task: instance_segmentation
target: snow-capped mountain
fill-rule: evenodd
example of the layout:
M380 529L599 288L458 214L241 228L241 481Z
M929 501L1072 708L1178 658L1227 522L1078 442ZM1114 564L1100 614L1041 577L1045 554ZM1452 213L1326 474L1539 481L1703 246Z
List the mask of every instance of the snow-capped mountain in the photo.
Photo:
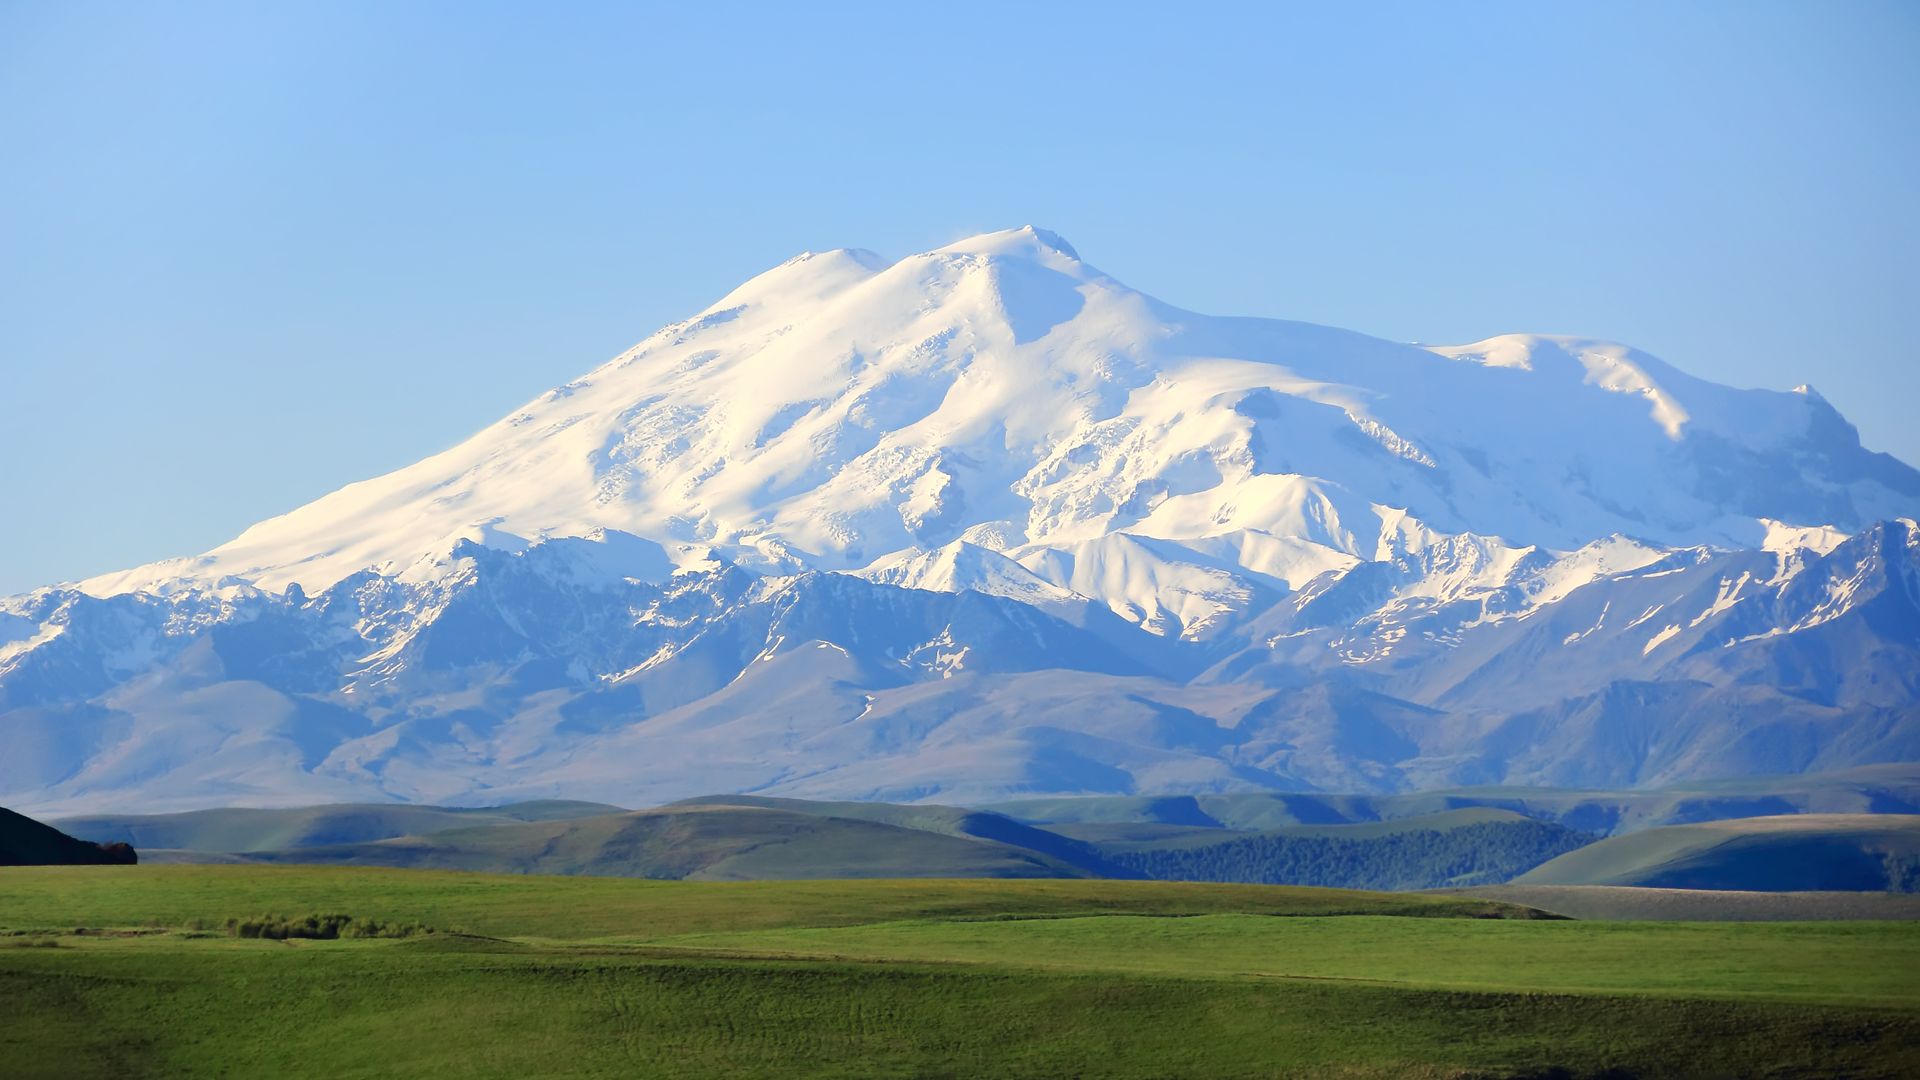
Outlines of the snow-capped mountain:
M1531 335L1425 348L1307 324L1198 315L1167 306L1096 271L1055 235L1029 228L981 236L896 262L849 250L798 256L441 454L261 523L212 552L0 600L0 799L36 810L382 797L476 800L548 793L631 804L719 790L959 800L1023 793L1414 786L1468 782L1631 783L1920 757L1920 472L1860 446L1854 429L1814 391L1730 390L1613 343Z

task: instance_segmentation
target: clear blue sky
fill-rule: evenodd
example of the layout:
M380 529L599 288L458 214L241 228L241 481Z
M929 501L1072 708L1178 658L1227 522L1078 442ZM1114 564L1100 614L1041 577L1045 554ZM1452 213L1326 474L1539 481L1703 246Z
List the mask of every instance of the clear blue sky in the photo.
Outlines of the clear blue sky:
M1867 444L1920 462L1920 372L1906 332L1920 305L1920 11L1914 3L1083 5L113 3L0 0L0 593L212 547L258 519L442 448L799 250L849 245L903 255L973 232L1031 222L1055 228L1107 272L1183 307L1334 323L1401 340L1466 341L1509 330L1590 334L1628 341L1716 381L1779 388L1810 380L1860 426Z

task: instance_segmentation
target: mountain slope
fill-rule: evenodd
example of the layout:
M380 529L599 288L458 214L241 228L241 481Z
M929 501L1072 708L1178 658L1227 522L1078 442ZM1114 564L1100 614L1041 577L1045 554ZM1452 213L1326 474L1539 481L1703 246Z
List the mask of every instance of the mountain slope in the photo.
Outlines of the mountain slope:
M753 807L838 818L870 821L949 836L971 838L1020 848L1096 876L1122 878L1136 876L1105 858L1097 848L1052 831L1035 828L998 813L965 808L923 804L907 806L876 802L830 802L734 795L704 797L675 803L676 807L726 806Z
M1030 228L985 235L891 263L850 250L799 256L436 457L332 493L204 554L0 600L0 796L40 812L391 801L474 803L565 797L641 806L722 790L782 797L968 802L1047 794L1408 789L1511 784L1618 787L1920 759L1920 472L1861 448L1854 430L1817 394L1717 387L1619 344L1533 335L1428 349L1300 323L1205 316L1167 306L1100 273L1057 236Z
M161 815L94 816L58 819L57 824L72 835L100 843L126 843L141 848L237 853L372 841L459 828L512 823L565 820L623 812L621 808L602 804L548 801L479 809L402 805L341 804L285 809L230 808Z

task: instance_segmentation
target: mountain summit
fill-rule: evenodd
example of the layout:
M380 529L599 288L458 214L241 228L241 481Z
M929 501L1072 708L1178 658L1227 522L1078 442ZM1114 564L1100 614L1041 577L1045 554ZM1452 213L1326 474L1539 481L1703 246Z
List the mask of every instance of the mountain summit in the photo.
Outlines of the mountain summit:
M0 601L0 719L32 765L0 777L0 794L23 804L93 805L140 793L194 804L268 792L451 799L556 793L630 803L724 789L914 798L1083 791L1552 780L1617 783L1915 755L1916 585L1913 515L1920 511L1920 471L1860 446L1855 430L1817 393L1727 389L1612 342L1528 334L1424 348L1304 323L1195 315L1101 274L1055 233L1031 227L980 235L892 263L858 249L801 254L437 455L261 523L213 551ZM167 738L192 743L215 728L208 760L154 760Z
M892 264L859 250L802 255L748 282L690 320L669 326L589 374L545 393L452 450L262 523L203 557L95 579L85 587L100 595L181 579L324 588L365 567L397 573L464 540L513 543L615 530L652 541L673 564L717 556L768 573L857 569L878 559L963 541L1029 561L1121 533L1185 542L1234 535L1244 544L1278 536L1312 545L1309 572L1343 559L1371 559L1412 527L1568 550L1620 533L1662 544L1757 546L1773 521L1851 530L1920 506L1920 472L1861 450L1853 431L1818 397L1731 389L1697 380L1624 345L1519 335L1462 346L1418 348L1306 324L1202 316L1169 307L1098 272L1053 232L1029 227L972 237ZM634 572L657 577L659 558Z

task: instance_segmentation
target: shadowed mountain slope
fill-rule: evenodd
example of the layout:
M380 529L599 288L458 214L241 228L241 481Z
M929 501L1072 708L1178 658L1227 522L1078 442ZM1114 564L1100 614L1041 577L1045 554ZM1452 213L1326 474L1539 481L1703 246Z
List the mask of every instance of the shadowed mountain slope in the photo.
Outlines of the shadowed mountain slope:
M95 865L132 864L137 862L136 850L124 843L104 844L78 839L50 826L0 807L0 866L57 865Z
M1552 860L1515 879L1519 885L1603 885L1757 891L1920 891L1920 816L1814 814L1740 819L1662 827L1608 839Z

